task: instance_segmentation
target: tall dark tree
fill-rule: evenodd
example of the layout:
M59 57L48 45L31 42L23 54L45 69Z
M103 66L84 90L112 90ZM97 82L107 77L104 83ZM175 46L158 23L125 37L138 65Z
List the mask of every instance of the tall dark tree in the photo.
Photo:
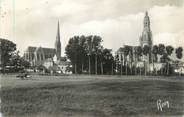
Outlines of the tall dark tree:
M158 53L161 57L160 58L160 62L163 63L165 61L167 61L163 59L167 59L166 55L165 52L166 54L165 45L163 44L159 44L158 47ZM163 73L163 68L161 68L161 76Z
M143 51L141 46L138 46L137 49L138 60L140 60L140 58L142 55L142 51Z
M137 56L137 60L140 61L143 53L143 50L141 46L137 46L136 50ZM139 66L139 73L141 76L141 68Z
M146 44L143 48L143 55L149 58L147 59L144 59L144 60L145 71L145 75L146 75L148 70L147 67L147 62L146 64L147 61L145 61L146 60L148 60L148 63L149 64L150 64L149 57L150 52L151 48L148 46Z
M173 52L174 48L173 47L169 45L170 46L166 46L166 51L167 55L171 56L171 55Z
M165 45L163 44L159 44L158 47L158 54L162 56L163 54L164 56L165 50Z
M5 72L5 68L8 63L10 62L10 58L11 58L13 54L16 49L16 44L11 41L4 39L0 39L0 48L1 54L0 52L1 56L1 61L3 72L4 73Z
M183 48L181 47L176 48L175 53L176 53L176 56L178 59L182 59L183 56ZM180 73L179 75L181 75ZM181 69L181 70L183 70ZM181 72L183 72L181 71Z
M87 38L86 41L87 48L86 49L88 57L88 71L90 75L91 73L91 62L92 48L92 37L94 36L87 36L89 37L85 37Z
M100 65L100 72L103 76L103 63L104 65L103 60L104 62L103 53L103 46L100 50L99 48L97 54L98 52L98 58Z
M169 55L170 57L173 52L174 48L173 47L169 45L170 46L166 46L166 53L168 58L167 59L167 75L169 75L170 67L170 62L171 58L170 60Z
M133 53L134 51L132 46L129 46L129 54L130 64L129 69L130 67L130 74L133 74L133 66L132 68L133 64L132 66L133 60Z
M66 47L66 54L67 56L71 61L74 67L73 68L73 72L77 73L81 73L88 70L89 74L94 73L98 74L96 73L100 72L98 70L98 59L100 55L101 57L101 52L100 52L102 48L101 44L102 40L101 37L97 36L92 36L92 35L90 36L75 36L70 39L67 46Z
M95 61L95 73L97 76L98 72L98 65L97 67L98 63L98 57L100 53L99 52L101 51L102 47L101 45L102 39L100 36L95 36L97 35L93 36L92 41L92 54L94 55Z
M82 71L81 67L84 62L85 59L86 61L85 57L87 56L85 52L85 50L82 44L83 44L82 38L79 37L79 36L75 36L71 38L70 39L67 46L66 45L66 49L65 47L67 57L69 58L71 62L74 67L73 68L73 72L76 73L81 73ZM80 58L83 57L82 59Z
M137 73L137 67L138 55L138 51L137 53L138 47L135 47L134 50L134 63L135 61L134 65L135 71L135 76Z
M153 69L156 73L157 76L157 70L155 68L155 62L158 62L158 55L157 57L159 49L157 45L154 45L152 48L152 59Z
M103 49L103 53L102 51L103 57L102 55L103 59L104 67L104 72L103 70L104 74L112 74L112 71L114 71L115 66L113 66L114 60L114 58L112 54L112 50L110 49Z
M130 52L130 47L127 45L125 45L123 50L124 50L125 61L126 71L126 75L128 75L128 58L127 58Z
M86 61L87 57L87 53L86 49L87 47L86 42L86 38L83 34L81 37L80 35L79 43L81 50L81 72L82 72L87 68L87 64L86 66L87 63L87 59Z
M119 71L119 67L121 60L120 62L120 57L119 56L121 55L117 54L116 53L115 58L116 70L115 69L116 73L119 73L120 69Z
M152 49L153 59L152 57L153 62L157 62L158 58L157 56L158 54L159 49L157 45L154 45Z
M175 54L176 52L176 56L179 60L180 59L183 57L182 51L183 53L183 48L182 47L178 47L177 49L176 47Z

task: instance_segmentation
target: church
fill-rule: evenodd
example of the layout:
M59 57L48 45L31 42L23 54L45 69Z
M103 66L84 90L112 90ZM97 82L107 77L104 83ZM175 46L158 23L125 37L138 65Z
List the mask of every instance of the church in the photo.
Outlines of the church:
M56 37L55 44L54 48L38 47L28 46L25 52L24 51L24 56L23 56L26 61L30 62L31 66L37 66L42 65L49 69L49 68L54 66L58 68L58 70L60 66L62 70L63 69L67 69L65 67L71 63L67 62L65 57L61 57L61 49L60 32L60 28L59 21L58 21Z
M152 32L150 26L150 19L147 11L146 10L143 22L143 30L140 37L139 38L139 45L137 46L133 46L125 45L117 50L116 55L118 55L119 58L117 58L121 61L122 65L128 64L129 66L132 63L136 64L137 67L143 66L143 61L150 61L151 63L151 50L150 53L149 52L148 56L144 56L140 58L137 58L136 53L136 51L135 53L137 47L139 46L143 48L146 45L150 47L151 49L153 45L152 34ZM125 47L127 47L132 50L132 55L130 52L129 55L125 56ZM139 61L141 62L138 62Z

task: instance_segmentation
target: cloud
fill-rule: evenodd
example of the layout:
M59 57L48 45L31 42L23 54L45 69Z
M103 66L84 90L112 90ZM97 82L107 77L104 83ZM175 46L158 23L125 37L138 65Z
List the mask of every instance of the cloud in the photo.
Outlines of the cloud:
M27 46L31 45L35 46L54 47L54 43L56 36L57 21L60 20L61 28L61 32L62 50L64 50L69 38L75 35L89 35L91 34L96 35L100 35L103 39L103 45L108 48L112 48L114 52L121 46L125 44L135 45L139 45L139 36L142 34L144 13L147 9L150 15L151 23L151 27L153 34L154 43L162 43L176 45L180 45L184 47L182 43L178 43L178 39L182 41L183 35L184 24L183 23L184 13L183 0L125 0L81 0L41 0L37 1L33 0L16 0L15 5L10 1L3 0L0 4L1 8L3 5L3 10L1 10L1 16L6 10L7 14L5 18L0 17L0 36L11 40L17 43L19 49L23 52ZM15 9L12 9L14 5Z

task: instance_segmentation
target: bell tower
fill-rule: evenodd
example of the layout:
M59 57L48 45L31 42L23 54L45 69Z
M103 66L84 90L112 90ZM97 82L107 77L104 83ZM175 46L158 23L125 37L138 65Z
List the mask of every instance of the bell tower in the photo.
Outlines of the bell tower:
M149 47L150 48L150 52L149 52L148 56L143 56L144 60L149 61L149 64L152 60L152 59L151 55L152 57L151 51L153 43L152 40L152 32L150 26L150 19L148 15L148 13L146 10L143 23L143 31L141 36L140 37L140 41L139 39L140 43L140 46L143 48L145 45Z
M61 56L61 48L60 35L60 27L59 22L58 20L57 32L56 36L55 47L57 60L60 60Z
M148 14L148 12L146 11L144 19L144 30L150 31L150 20Z
M150 47L151 49L152 45L152 33L150 27L150 19L148 15L148 13L146 10L144 19L143 24L144 26L142 34L140 38L140 46L143 47L145 46L143 45L146 45Z

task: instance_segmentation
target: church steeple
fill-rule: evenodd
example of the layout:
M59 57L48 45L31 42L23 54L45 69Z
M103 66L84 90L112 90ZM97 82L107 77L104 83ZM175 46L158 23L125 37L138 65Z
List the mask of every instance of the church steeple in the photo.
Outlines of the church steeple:
M143 48L144 45L149 45L147 46L152 47L152 34L150 26L150 19L148 15L148 13L146 10L143 23L144 27L142 34L140 38L140 44Z
M145 13L144 22L144 30L148 30L149 32L150 28L150 19L148 15L148 14L147 10Z
M59 20L58 23L57 30L56 39L55 46L57 59L58 61L61 57L61 48L60 35L60 29Z
M60 29L59 22L58 20L57 32L56 39L60 41Z
M148 13L146 10L143 23L144 26L142 34L140 38L140 45L141 47L148 46L151 48L152 48L152 43L153 45L152 40L152 34L150 26L150 19L148 15ZM151 50L148 55L149 56L143 56L144 59L151 62L152 60Z

